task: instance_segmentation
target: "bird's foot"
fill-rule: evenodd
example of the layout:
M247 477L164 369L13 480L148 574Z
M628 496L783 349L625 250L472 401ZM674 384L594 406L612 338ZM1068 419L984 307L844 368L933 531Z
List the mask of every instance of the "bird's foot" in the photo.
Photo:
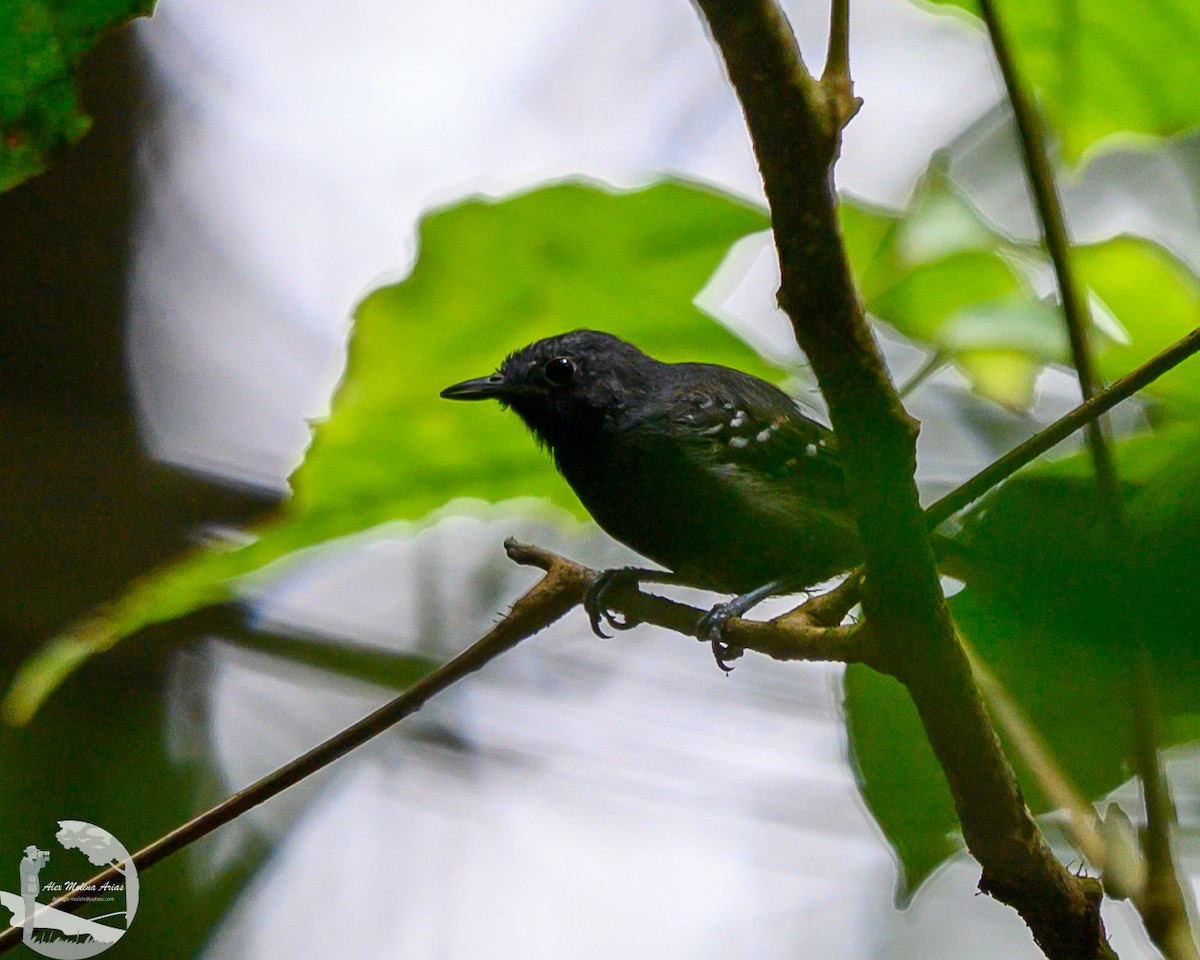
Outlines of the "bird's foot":
M791 578L783 578L766 584L723 603L717 604L698 623L697 636L710 642L718 666L726 673L733 671L730 662L744 655L744 648L728 642L724 639L725 626L730 619L742 617L751 609L770 596L791 592L797 588L797 581Z
M632 629L639 622L624 614L619 620L609 607L606 601L607 596L614 588L626 586L639 586L645 575L652 572L637 568L628 567L605 570L600 574L586 593L583 604L593 631L598 637L608 639L609 635L603 631L601 624L605 623L613 630L622 631Z
M697 632L698 636L710 643L714 657L719 668L727 674L734 669L730 662L744 655L744 648L728 642L724 639L724 631L728 620L741 615L743 611L739 609L738 599L731 601L717 604L699 620Z

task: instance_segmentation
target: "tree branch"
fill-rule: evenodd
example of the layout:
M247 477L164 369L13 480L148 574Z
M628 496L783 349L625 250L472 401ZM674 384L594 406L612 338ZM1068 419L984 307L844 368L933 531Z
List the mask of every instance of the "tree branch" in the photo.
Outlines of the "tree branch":
M935 527L986 493L1015 472L1055 446L1067 437L1134 394L1200 350L1200 328L1198 328L1036 434L982 470L973 477L931 505L926 512L930 528Z
M825 64L821 79L821 86L829 98L829 104L840 129L845 127L862 106L862 99L854 96L849 57L849 0L831 0L830 32Z
M138 869L143 871L258 805L275 796L372 739L421 708L430 699L553 622L580 603L591 581L586 569L538 551L516 547L516 552L523 562L545 569L546 575L515 603L510 611L490 632L462 653L365 718L248 787L139 850L131 859ZM112 866L92 878L73 893L67 892L49 905L69 911L83 905L74 899L92 886L117 878L119 870ZM22 927L11 927L0 933L0 954L21 942Z
M771 211L782 276L779 299L821 385L844 460L850 502L854 504L867 569L863 600L867 624L888 656L888 667L907 687L951 790L968 848L984 868L979 888L1017 909L1048 957L1111 957L1099 915L1100 885L1071 875L1055 860L1025 805L1014 776L991 727L945 607L914 479L916 425L906 414L887 375L854 287L837 220L831 181L840 142L841 120L818 83L805 72L794 37L773 0L697 0L743 107Z
M549 575L515 603L508 616L477 644L371 715L301 757L140 850L132 860L141 870L150 867L337 759L418 709L425 701L520 641L553 622L581 600L598 573L545 550L510 540L504 545L512 561L544 569ZM734 645L782 660L798 659L863 663L886 672L887 666L870 633L863 627L841 627L843 619L859 598L861 576L854 574L838 587L767 623L734 618L727 623L726 634ZM1101 413L1122 401L1200 349L1200 333L1198 329L1010 453L929 508L930 527L951 515ZM704 611L671 600L618 586L609 595L613 608L633 623L650 623L700 639L698 625ZM20 927L0 932L0 953L20 942ZM68 911L74 907L70 893L50 905ZM84 884L99 884L114 877L114 866Z
M1138 629L1125 586L1131 566L1128 523L1120 491L1116 465L1100 419L1088 423L1088 441L1093 461L1101 518L1114 564L1107 588L1118 604L1118 634L1127 651L1133 651L1129 672L1135 764L1142 782L1148 826L1143 847L1147 866L1145 887L1134 900L1150 937L1169 960L1200 960L1200 952L1190 927L1186 897L1172 853L1169 832L1175 818L1168 785L1158 757L1157 716L1152 659ZM1054 266L1073 359L1085 403L1094 397L1098 382L1089 341L1092 325L1089 304L1071 267L1069 234L1048 155L1041 118L1021 84L993 0L980 0L980 8L1014 113L1027 177L1042 227L1043 239Z

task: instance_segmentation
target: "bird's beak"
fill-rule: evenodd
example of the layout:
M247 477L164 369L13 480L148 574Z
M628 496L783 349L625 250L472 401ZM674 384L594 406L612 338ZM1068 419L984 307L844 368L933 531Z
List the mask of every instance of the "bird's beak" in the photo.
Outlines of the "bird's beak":
M466 400L503 399L514 392L511 386L502 375L497 373L487 377L472 379L449 386L441 391L440 396L447 399Z

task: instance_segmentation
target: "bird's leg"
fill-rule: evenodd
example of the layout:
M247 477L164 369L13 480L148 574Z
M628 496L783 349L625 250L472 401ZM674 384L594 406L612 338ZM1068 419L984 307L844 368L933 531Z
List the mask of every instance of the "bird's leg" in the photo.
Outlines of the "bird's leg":
M606 595L617 586L639 586L643 583L678 583L678 577L667 571L630 567L606 569L597 578L585 596L583 604L593 631L597 636L606 639L610 638L600 629L602 620L615 630L628 630L638 625L627 618L620 620L615 618L605 602Z
M716 605L699 621L696 634L701 638L709 641L718 666L727 673L732 671L731 661L741 657L745 650L725 641L723 637L725 625L729 619L742 616L768 597L797 592L807 585L794 578L783 578L765 584L730 600Z

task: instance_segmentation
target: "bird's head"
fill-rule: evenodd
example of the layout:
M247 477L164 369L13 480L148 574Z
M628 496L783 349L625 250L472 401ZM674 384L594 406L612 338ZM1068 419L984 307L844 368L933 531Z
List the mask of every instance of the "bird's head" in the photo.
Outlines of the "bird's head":
M584 439L652 387L660 363L623 340L603 332L578 330L541 340L512 353L491 376L464 381L442 390L442 398L468 400L494 399L513 409L532 430L537 438L553 448Z

